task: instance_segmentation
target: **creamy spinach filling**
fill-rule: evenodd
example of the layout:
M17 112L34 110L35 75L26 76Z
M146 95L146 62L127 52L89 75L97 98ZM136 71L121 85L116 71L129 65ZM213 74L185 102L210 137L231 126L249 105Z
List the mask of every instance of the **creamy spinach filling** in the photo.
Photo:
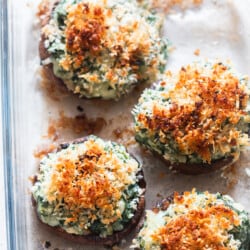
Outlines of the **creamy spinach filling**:
M127 153L124 147L112 142L106 142L94 136L90 136L87 142L76 144L70 144L67 148L55 153L51 153L41 160L39 173L37 176L37 180L32 189L32 193L36 203L37 212L40 219L45 223L53 227L57 226L65 230L68 234L85 235L93 234L102 237L106 237L124 229L134 215L137 209L139 198L143 192L139 185L141 167L138 162ZM91 170L93 166L91 164L87 165L90 157L100 157L95 171ZM96 154L93 153L97 146L99 148ZM101 182L109 183L104 187ZM82 165L81 161L87 161ZM91 140L91 144L87 143ZM99 154L106 155L104 157ZM113 160L109 160L111 156Z
M135 0L126 1L122 0L116 1L112 0L102 1L90 0L61 0L56 6L52 14L50 22L43 29L43 33L46 38L44 45L50 54L50 60L45 59L44 63L52 62L54 74L58 77L62 79L69 89L81 96L89 98L118 99L123 95L131 91L134 86L142 83L154 81L157 77L157 75L163 72L166 64L167 54L167 41L161 37L160 32L162 22L162 18L157 13L149 11L139 6ZM85 15L79 14L78 8L86 8L82 6L88 6ZM96 9L98 8L98 16Z
M157 234L161 228L165 227L169 223L174 220L186 214L191 210L206 209L210 208L214 206L223 205L231 210L236 213L240 222L237 226L234 225L228 232L224 232L224 235L227 235L227 239L224 239L224 243L222 243L218 249L239 250L245 250L249 249L250 245L250 223L249 216L248 212L244 210L242 206L234 201L231 197L227 195L215 194L209 194L201 192L196 193L192 192L189 196L190 201L185 203L185 198L183 204L179 204L171 203L166 210L153 211L149 210L146 211L146 218L143 226L140 231L138 235L133 241L133 247L135 247L144 250L158 250L167 249L175 246L172 246L170 241L168 246L164 245L163 247L160 242L156 240L155 234ZM204 234L204 237L216 237L221 234L215 231L214 230L213 235L208 235ZM183 249L190 249L187 247L185 248L184 246L188 246L188 241L183 245ZM194 249L191 245L190 248ZM204 249L202 248L196 248L199 249ZM205 239L201 239L201 241Z

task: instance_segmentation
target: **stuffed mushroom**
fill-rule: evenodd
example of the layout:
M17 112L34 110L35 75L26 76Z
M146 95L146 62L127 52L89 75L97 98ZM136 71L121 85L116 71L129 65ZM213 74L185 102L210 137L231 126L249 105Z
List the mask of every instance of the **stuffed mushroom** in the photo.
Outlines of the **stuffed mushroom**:
M247 77L241 76L235 73L231 67L220 62L211 63L210 61L204 64L197 63L183 67L175 74L169 71L165 73L165 78L157 83L151 88L145 90L141 96L138 103L133 110L135 133L136 140L150 150L163 158L171 167L184 173L197 174L211 171L229 164L238 159L240 152L244 146L249 145L248 131L250 122L249 107L249 87Z
M32 188L32 195L37 214L40 220L51 229L69 239L82 243L87 243L111 245L118 242L132 230L139 220L144 208L144 198L145 184L142 172L142 168L138 161L127 152L123 146L109 141L105 141L95 136L89 136L89 137L61 145L57 151L49 154L41 160L36 180Z
M56 77L56 81L63 82L69 90L85 98L117 99L131 91L133 87L141 83L154 81L159 73L162 73L165 67L167 55L167 41L160 34L161 25L163 20L161 16L140 6L135 0L120 0L116 1L112 0L61 0L55 3L48 18L42 28L40 47L40 57L45 69L51 72Z
M222 195L218 193L214 194L207 192L197 192L193 189L192 192L185 192L181 194L176 193L167 199L163 200L159 206L152 210L147 210L144 224L137 237L133 242L133 247L137 249L146 250L196 250L200 249L223 250L247 250L250 246L250 224L249 215L240 204L236 203L229 195Z

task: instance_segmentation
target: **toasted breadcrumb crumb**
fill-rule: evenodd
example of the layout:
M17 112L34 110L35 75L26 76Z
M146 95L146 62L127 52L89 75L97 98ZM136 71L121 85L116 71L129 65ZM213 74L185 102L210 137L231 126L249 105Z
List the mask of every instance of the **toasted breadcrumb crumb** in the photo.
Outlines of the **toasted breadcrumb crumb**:
M194 51L194 55L199 56L200 54L200 49L197 49Z

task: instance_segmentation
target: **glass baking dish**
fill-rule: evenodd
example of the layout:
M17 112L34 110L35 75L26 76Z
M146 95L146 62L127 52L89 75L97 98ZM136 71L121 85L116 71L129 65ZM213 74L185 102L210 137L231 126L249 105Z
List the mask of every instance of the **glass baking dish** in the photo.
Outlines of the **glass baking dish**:
M3 140L3 152L6 207L6 219L8 238L8 249L32 250L37 249L104 249L96 246L79 245L61 238L49 232L38 221L32 206L30 190L32 183L30 179L38 169L38 156L44 147L93 133L106 139L110 139L124 144L142 162L147 183L146 200L146 207L150 208L163 198L177 191L191 190L194 186L197 190L207 190L231 195L236 201L242 203L250 212L250 177L246 174L250 164L249 147L242 153L238 162L225 171L197 176L189 176L170 172L159 159L155 159L152 155L142 150L133 140L131 111L143 88L135 90L132 95L117 102L94 100L96 101L81 100L63 91L56 93L41 75L40 62L38 54L39 30L36 12L39 1L35 0L17 1L11 0L7 1L1 0L1 80ZM173 10L167 14L164 26L164 33L172 43L172 50L169 55L168 69L175 69L190 62L203 60L207 58L212 59L231 60L239 72L250 75L250 20L248 16L249 0L223 0L217 1L205 0L198 6L184 9L178 8ZM122 242L120 249L129 249L132 235ZM89 125L76 129L74 121L80 120ZM51 128L54 134L51 138Z

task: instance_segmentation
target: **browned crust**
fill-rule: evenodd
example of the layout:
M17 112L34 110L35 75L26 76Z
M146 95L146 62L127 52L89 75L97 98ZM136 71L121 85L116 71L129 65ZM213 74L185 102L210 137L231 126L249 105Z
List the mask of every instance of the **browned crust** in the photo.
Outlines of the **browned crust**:
M172 163L164 158L163 156L157 153L150 150L153 154L155 156L161 159L164 163L166 165L172 170L183 174L192 175L197 175L210 173L217 170L224 168L231 165L235 160L233 156L226 157L216 160L212 160L211 164L207 163ZM157 83L153 84L152 89L156 89ZM250 135L250 130L248 132Z
M144 193L140 196L137 209L134 215L131 219L125 226L123 230L116 232L111 236L104 238L99 237L98 235L92 234L84 236L85 235L76 235L67 233L66 231L59 227L53 227L46 224L41 221L37 212L36 206L37 206L36 202L32 195L32 203L36 211L36 214L39 220L45 228L52 232L54 232L58 235L66 239L82 244L100 245L111 246L118 243L135 229L140 220L141 217L144 211L145 206L145 202ZM74 140L70 142L60 144L58 148L57 147L57 152L61 151L62 149L66 149L71 143L78 144L86 141L89 137L83 137ZM143 176L138 183L141 188L145 190L146 184L142 170L138 174ZM36 176L33 180L37 181Z
M210 163L172 163L168 161L162 156L154 152L154 155L160 157L164 162L170 169L184 174L191 175L195 175L211 173L212 172L226 167L231 165L235 160L236 159L232 156L225 157L217 160L212 160L212 162ZM152 89L156 89L157 83L153 84ZM249 133L250 129L248 132Z
M76 96L80 96L81 99L93 99L97 100L104 99L100 96L101 97L87 97L83 95L74 93L72 90L68 89L64 83L63 79L60 78L55 75L53 69L53 63L50 63L42 66L45 74L48 78L54 85L60 89L62 88L67 91L71 92L72 94ZM39 54L41 61L42 61L49 58L50 57L50 53L48 51L45 47L45 43L46 37L45 35L41 33L38 49L39 49ZM51 18L52 13L56 6L60 1L61 0L52 0L52 2L50 2L50 4L49 8L47 8L48 13L45 13L45 18L40 21L41 28L48 24ZM42 0L45 1L47 0Z
M175 192L163 199L158 202L155 207L152 208L152 211L156 213L157 213L160 211L166 211L172 203L173 204L174 204L175 196L182 197L185 195L185 191L179 193L177 192ZM243 247L245 250L244 246L248 248L246 249L250 249L248 243L249 245L249 241L248 238L242 242L240 243L242 244L241 247ZM140 228L137 229L138 234L139 232L143 226L143 224L141 224ZM228 206L225 205L227 204L223 204L229 208L227 209L234 210L232 207ZM142 220L143 222L144 223L146 219L145 215ZM140 248L134 248L134 250L140 250ZM211 192L210 194L212 194Z

